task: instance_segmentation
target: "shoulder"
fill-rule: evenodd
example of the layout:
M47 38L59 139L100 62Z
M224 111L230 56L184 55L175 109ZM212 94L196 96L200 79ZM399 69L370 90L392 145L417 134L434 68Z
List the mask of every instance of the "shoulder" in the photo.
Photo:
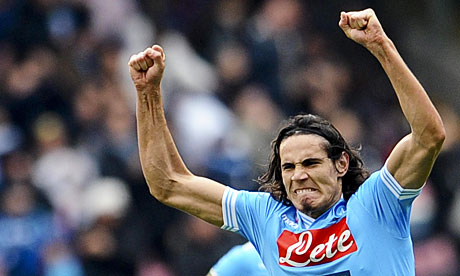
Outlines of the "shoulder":
M408 189L401 186L401 185L388 170L387 163L385 163L381 169L371 174L369 178L365 180L365 181L358 190L367 190L371 192L375 195L384 193L388 193L393 195L395 199L401 200L412 199L419 195L422 189Z
M227 203L230 205L235 203L240 204L247 204L261 207L262 206L266 207L279 208L286 205L278 201L271 196L270 193L264 192L257 192L241 190L237 190L227 187L225 190L223 197L223 203Z

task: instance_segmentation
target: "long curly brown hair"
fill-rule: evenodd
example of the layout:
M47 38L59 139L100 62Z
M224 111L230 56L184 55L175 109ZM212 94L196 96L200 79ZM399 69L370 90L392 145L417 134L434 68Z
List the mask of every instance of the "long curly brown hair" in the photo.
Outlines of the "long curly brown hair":
M283 183L281 170L280 147L281 142L288 137L300 134L315 134L325 138L328 142L325 149L330 159L335 162L345 151L349 156L349 165L347 173L342 178L342 190L344 199L348 200L352 194L356 192L359 187L369 175L369 172L364 168L363 163L358 150L350 147L346 142L338 130L327 120L317 115L308 114L304 114L290 117L283 128L282 127L277 136L271 143L272 150L269 165L267 171L257 179L261 186L258 190L269 192L273 198L287 205L292 205L291 201L287 198L287 193Z

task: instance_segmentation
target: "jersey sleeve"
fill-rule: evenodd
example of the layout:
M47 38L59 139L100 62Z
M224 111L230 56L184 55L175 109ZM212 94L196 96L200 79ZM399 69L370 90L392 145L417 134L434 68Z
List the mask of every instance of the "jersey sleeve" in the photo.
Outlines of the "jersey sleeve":
M263 236L264 230L267 224L267 218L273 213L273 209L275 204L268 193L242 191L238 191L228 187L225 190L222 201L223 218L224 222L222 229L240 233L244 237L253 243L256 247L261 244L261 240Z
M355 194L358 200L369 213L385 228L396 237L406 237L410 235L409 222L412 203L415 198L421 193L422 188L416 189L404 189L391 174L388 170L386 162L382 169L372 174L361 186Z

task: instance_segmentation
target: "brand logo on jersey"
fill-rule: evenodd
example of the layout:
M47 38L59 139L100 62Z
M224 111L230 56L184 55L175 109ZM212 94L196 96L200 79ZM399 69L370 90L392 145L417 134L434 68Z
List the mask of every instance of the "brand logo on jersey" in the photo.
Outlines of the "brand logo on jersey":
M298 224L295 222L289 219L286 214L283 214L282 216L282 220L288 225L296 229L297 227L298 229Z
M346 218L344 218L336 224L323 229L311 230L296 234L286 230L280 235L277 241L279 256L279 264L284 266L299 267L312 266L331 262L347 255L357 250L356 242L346 222Z

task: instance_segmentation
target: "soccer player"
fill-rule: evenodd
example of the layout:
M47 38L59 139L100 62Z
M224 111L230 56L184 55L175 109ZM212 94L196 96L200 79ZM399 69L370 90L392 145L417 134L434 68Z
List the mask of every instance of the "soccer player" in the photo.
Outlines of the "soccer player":
M176 148L167 126L163 110L160 85L165 64L165 55L161 47L155 46L132 56L129 62L130 73L137 90L138 99L137 106L138 135L142 168L151 194L163 203L181 210L227 230L238 232L253 243L270 275L415 275L413 251L409 228L410 206L427 179L445 138L445 131L440 117L424 89L405 64L392 42L384 32L373 10L367 9L362 11L341 13L339 24L347 37L367 48L380 63L391 82L403 112L412 131L399 141L380 170L368 176L362 168L362 162L346 143L340 134L329 122L314 115L300 115L290 119L273 142L271 162L268 171L262 178L266 192L237 191L209 179L193 175L184 164Z
M212 267L207 276L267 276L269 275L259 255L253 245L249 242L242 245L235 246L227 253Z

